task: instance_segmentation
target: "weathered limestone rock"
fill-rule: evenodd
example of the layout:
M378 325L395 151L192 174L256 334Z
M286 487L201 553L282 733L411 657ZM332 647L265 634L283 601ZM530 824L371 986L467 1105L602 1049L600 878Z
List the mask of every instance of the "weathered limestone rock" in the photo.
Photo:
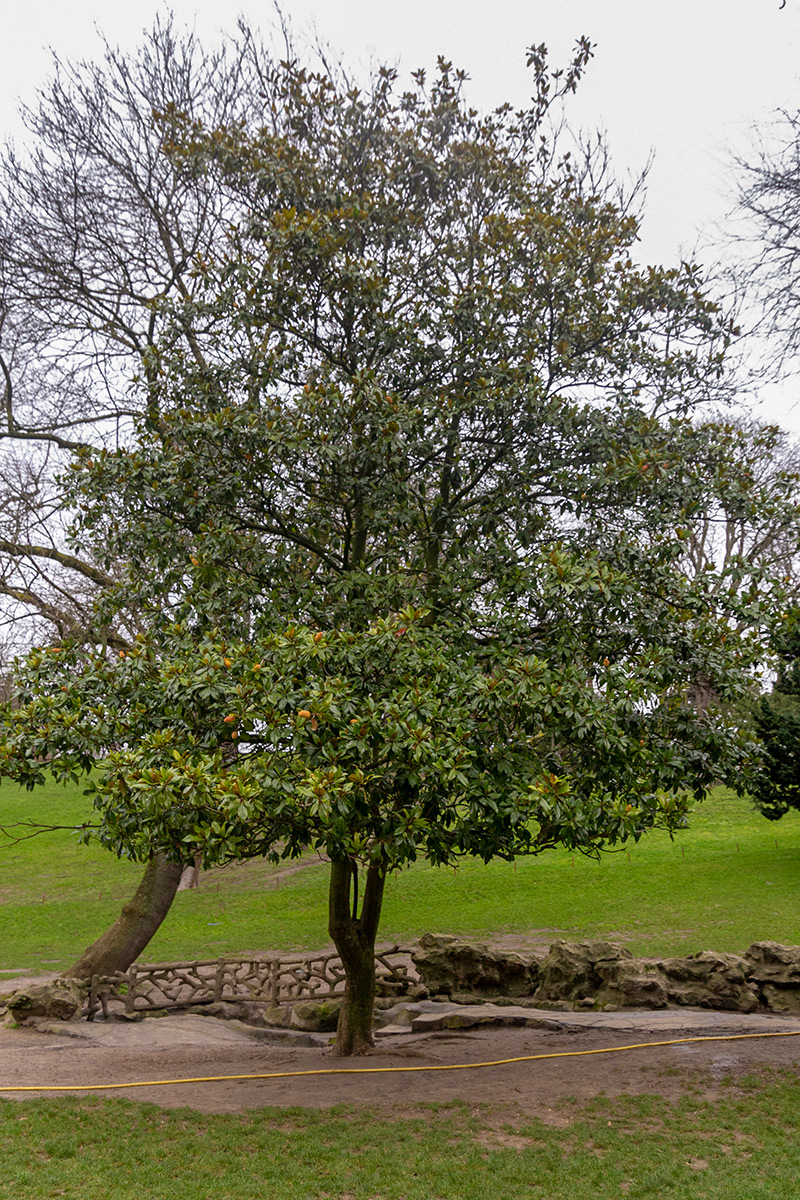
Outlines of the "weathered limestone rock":
M375 1011L374 1028L377 1030L389 1026L406 1028L410 1029L414 1018L424 1010L422 1004L413 1002L402 1002L389 1009Z
M596 994L603 984L603 976L599 968L603 964L614 964L624 959L631 959L631 953L622 946L602 941L570 943L562 940L554 943L541 965L539 983L534 997L534 1001L581 1001Z
M595 969L601 980L595 999L595 1007L603 1009L609 1004L619 1007L658 1009L667 1007L669 1000L666 982L657 962L647 960L622 957L616 960L604 960L595 964Z
M535 955L525 956L491 949L485 943L471 942L448 935L424 934L411 955L424 984L431 995L457 992L483 998L498 996L527 996L535 990L539 975L539 960Z
M74 980L58 979L45 984L30 986L13 993L5 999L6 1010L18 1024L34 1023L40 1020L55 1020L68 1021L80 1013L83 1000L83 990L80 984Z
M759 1008L758 988L748 979L749 965L745 959L737 955L705 951L685 958L674 958L663 960L660 965L667 982L668 997L671 1004L747 1013Z
M417 982L409 985L403 994L411 999L420 1001L429 999L429 990L425 984L421 982ZM392 999L397 1000L396 994Z
M707 1008L726 1011L751 1012L758 1008L758 990L748 981L745 960L736 955L712 953L707 951L685 958L664 959L624 959L614 963L599 963L596 968L604 982L598 997L599 1004L611 1003L625 1007L660 1008L670 1005Z
M444 1029L468 1029L478 1027L497 1027L524 1026L529 1018L520 1014L517 1010L489 1005L483 1005L465 1009L461 1009L445 1014L438 1018L438 1027ZM412 1023L412 1029L417 1031L420 1024L418 1017Z
M761 985L760 991L763 1005L769 1011L783 1014L800 1015L800 989L785 987L766 983Z
M760 983L769 983L775 985L800 987L800 946L786 946L770 941L763 941L752 944L745 952L744 956L750 977Z
M189 1010L197 1014L229 1020L246 1019L251 1015L253 1007L244 1002L217 1001L209 1004L192 1006ZM152 1016L155 1010L145 1010L145 1016ZM163 1012L168 1013L171 1009L164 1009Z
M752 944L744 954L750 976L759 990L762 1004L771 1011L782 1013L800 1013L800 946L785 946L769 940Z
M330 999L323 1001L302 1001L293 1005L291 1010L290 1027L308 1032L325 1033L335 1032L337 1027L341 1000L337 999Z
M483 1005L459 1009L448 1009L446 1005L432 1005L431 1009L414 1015L411 1027L414 1033L426 1033L446 1029L469 1029L479 1027L525 1027L532 1028L563 1029L564 1025L558 1020L543 1017L541 1011L531 1010L521 1006L499 1006L488 1002Z
M290 1006L283 1006L277 1005L263 1008L260 1013L259 1024L271 1027L288 1027L291 1021L292 1010Z
M520 956L496 953L482 944L471 944L460 939L429 935L424 939L417 966L433 993L444 993L463 1004L478 1007L483 999L517 996L525 1003L548 1008L634 1008L659 1009L678 1006L747 1013L763 1010L800 1015L800 949L771 942L755 943L744 956L706 951L683 958L650 959L636 958L623 946L607 942L555 942L541 962L526 963ZM526 980L538 977L538 987L525 989Z

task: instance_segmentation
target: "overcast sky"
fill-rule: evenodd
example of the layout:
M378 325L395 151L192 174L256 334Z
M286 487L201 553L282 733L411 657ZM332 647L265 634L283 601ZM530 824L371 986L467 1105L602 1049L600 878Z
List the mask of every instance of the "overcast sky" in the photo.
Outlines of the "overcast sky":
M683 256L708 257L706 247L724 226L734 200L735 177L730 165L732 153L747 154L754 123L765 123L778 108L800 108L800 0L733 0L676 0L655 4L637 0L364 0L282 0L282 7L298 36L316 29L355 71L375 61L397 63L403 71L432 66L440 53L468 72L470 100L483 109L507 100L523 105L531 91L524 50L533 43L546 42L554 63L567 62L576 39L585 33L596 45L595 56L568 111L572 124L606 129L617 173L637 174L653 154L642 235L642 256L668 264ZM57 7L43 0L20 0L5 21L0 46L0 130L18 136L17 103L31 100L51 68L48 47L64 58L94 57L98 52L97 28L114 44L132 48L156 14L172 10L179 21L211 40L234 28L237 11L262 29L270 24L270 4L242 0L238 8L213 0L176 0L171 6L145 1L123 6L116 0L75 0ZM800 409L793 409L794 385L770 396L769 415L800 431Z

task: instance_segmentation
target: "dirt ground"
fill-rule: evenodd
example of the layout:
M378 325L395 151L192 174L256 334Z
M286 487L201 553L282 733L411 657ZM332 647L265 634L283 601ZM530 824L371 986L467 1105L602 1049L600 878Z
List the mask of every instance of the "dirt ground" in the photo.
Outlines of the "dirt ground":
M726 1031L724 1025L691 1027L692 1013L686 1013L686 1025L678 1030L659 1027L655 1013L649 1029L641 1024L629 1028L567 1030L497 1028L463 1031L448 1030L386 1039L365 1059L336 1059L327 1049L264 1044L202 1017L150 1019L107 1035L120 1039L116 1044L98 1044L83 1037L41 1032L31 1028L0 1029L0 1098L21 1099L44 1094L49 1086L187 1079L191 1082L93 1093L155 1103L165 1107L187 1106L206 1112L235 1112L263 1106L326 1107L344 1103L386 1108L458 1099L560 1124L559 1102L568 1096L582 1102L601 1094L651 1093L673 1098L692 1090L701 1098L713 1098L724 1087L726 1095L743 1075L774 1070L800 1072L800 1036L692 1043L456 1070L418 1070L389 1074L387 1067L438 1067L542 1054L561 1054ZM373 1073L309 1074L280 1078L199 1082L206 1076L353 1070ZM36 1092L3 1091L13 1085L44 1089Z

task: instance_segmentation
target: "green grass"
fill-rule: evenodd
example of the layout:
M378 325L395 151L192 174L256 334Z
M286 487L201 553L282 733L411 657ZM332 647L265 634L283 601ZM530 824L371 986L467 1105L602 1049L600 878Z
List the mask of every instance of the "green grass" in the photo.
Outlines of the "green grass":
M747 801L720 790L693 814L691 828L671 842L665 834L653 833L629 850L604 856L600 863L556 851L512 864L466 862L455 872L418 865L391 878L387 890L380 938L384 941L407 941L428 930L486 937L502 934L539 935L543 938L611 937L644 954L686 954L707 948L741 953L755 939L800 944L800 813L790 813L778 823L766 822ZM53 971L68 965L114 918L136 886L142 867L115 859L101 848L77 846L74 835L60 831L0 849L0 901L3 907L0 970ZM199 891L181 893L146 954L153 961L263 950L316 949L326 945L327 867L309 856L307 868L288 876L261 861L203 874ZM0 785L0 824L27 818L66 824L84 816L86 802L80 791L49 786L30 794L8 783Z
M674 1105L652 1096L597 1100L586 1108L562 1104L558 1128L526 1117L505 1125L502 1114L457 1103L381 1113L370 1109L263 1109L238 1115L206 1115L185 1109L170 1110L118 1100L70 1099L0 1102L0 1143L3 1147L0 1198L34 1200L57 1196L72 1200L234 1200L244 1196L285 1200L491 1200L497 1197L529 1197L533 1200L603 1200L618 1196L646 1200L795 1200L800 1172L800 1139L796 1138L800 1082L779 1078L706 1104L691 1093Z
M500 1196L553 1200L604 1200L616 1196L652 1200L795 1200L800 1172L800 1081L775 1075L737 1083L708 1105L693 1085L676 1105L648 1096L560 1105L558 1127L458 1103L396 1111L267 1109L220 1117L96 1097L0 1102L0 1198L88 1200L238 1200L242 1196L280 1200L490 1200ZM688 953L706 947L737 952L761 937L800 944L800 813L769 824L745 801L720 791L693 817L692 828L673 842L659 834L597 863L554 852L516 865L467 863L454 874L420 865L390 880L381 937L406 941L429 928L486 937L503 933L566 937L610 936L643 953ZM0 968L48 971L67 964L115 917L142 871L60 831L0 849L0 899L3 913ZM183 892L147 953L151 959L185 958L258 949L316 948L325 944L327 868L309 858L309 865L288 876L261 862L204 874L199 892ZM7 784L0 786L0 824L26 818L69 824L87 811L80 792L49 787L30 795Z

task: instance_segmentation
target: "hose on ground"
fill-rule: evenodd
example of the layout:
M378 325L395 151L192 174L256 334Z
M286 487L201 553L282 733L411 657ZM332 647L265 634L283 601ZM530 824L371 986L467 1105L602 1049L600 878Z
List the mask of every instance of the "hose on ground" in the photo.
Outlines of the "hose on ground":
M340 1075L364 1075L421 1072L436 1072L480 1069L525 1062L616 1053L692 1043L713 1042L800 1036L800 1030L741 1034L699 1036L584 1050L542 1053L488 1061L440 1065L322 1068L302 1070L130 1082L50 1085L0 1085L0 1093L103 1091L147 1087L157 1087L190 1084Z

